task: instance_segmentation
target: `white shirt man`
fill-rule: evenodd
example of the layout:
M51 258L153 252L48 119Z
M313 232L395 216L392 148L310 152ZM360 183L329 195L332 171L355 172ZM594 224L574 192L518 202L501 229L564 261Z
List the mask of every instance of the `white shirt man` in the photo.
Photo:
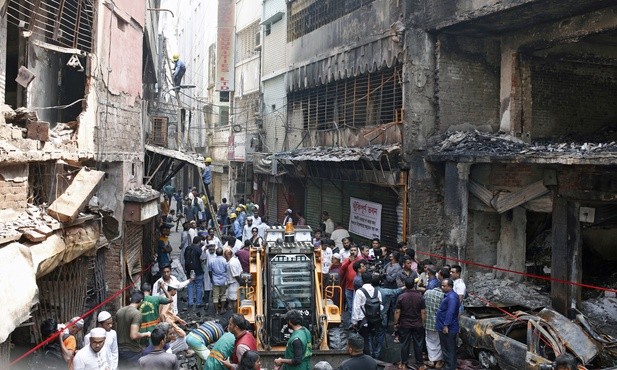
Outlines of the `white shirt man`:
M118 367L118 348L117 335L116 331L112 329L113 323L113 319L111 315L108 311L101 311L97 317L97 321L99 326L106 330L105 337L105 347L107 348L110 358L110 370L116 370ZM90 338L91 334L89 332L84 338L84 349L90 345Z
M352 312L351 323L355 325L362 321L365 317L364 310L364 306L367 299L364 293L360 290L355 292L354 296ZM370 297L374 296L375 288L370 282L363 284L362 288L366 290ZM378 297L381 303L382 301L381 292L378 291ZM381 305L381 309L383 310L383 305Z
M252 236L252 228L256 226L253 222L253 216L248 216L246 224L243 228L243 234L242 239L243 241L247 240L250 240Z
M171 268L168 266L161 269L162 277L155 282L152 287L152 294L166 297L165 293L161 285L163 282L165 285L165 290L169 284L176 286L178 290L179 290L185 287L192 281L188 279L182 282L180 282L175 276L171 275ZM177 299L174 299L172 303L172 311L174 314L178 314Z
M227 299L231 301L236 301L238 298L238 290L240 286L238 279L243 272L241 264L238 258L234 254L230 256L229 252L226 252L225 257L228 258L228 262L229 266L228 273ZM235 307L231 308L236 312L235 311Z
M91 330L89 334L89 345L78 351L73 359L73 370L112 370L110 355L105 345L106 337L106 330L100 327L98 327Z
M332 250L328 245L327 247L324 243L321 248L321 255L322 269L322 273L327 274L331 265L332 255L333 255ZM326 246L325 248L323 247Z
M223 246L223 249L228 248L230 248L233 252L235 256L235 254L236 252L244 246L243 242L235 238L234 239L232 244L229 243L229 239Z
M271 227L262 221L257 227L258 227L258 234L261 238L265 240L265 230Z

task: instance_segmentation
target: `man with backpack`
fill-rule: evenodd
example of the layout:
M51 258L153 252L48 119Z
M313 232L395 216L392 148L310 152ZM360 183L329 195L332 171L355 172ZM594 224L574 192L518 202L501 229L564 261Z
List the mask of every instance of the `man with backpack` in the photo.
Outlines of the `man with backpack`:
M351 321L352 324L364 339L364 353L374 358L378 359L380 356L385 334L385 330L382 324L381 309L382 311L382 299L381 294L377 288L379 284L379 276L366 271L362 276L364 283L361 288L356 291L354 297Z

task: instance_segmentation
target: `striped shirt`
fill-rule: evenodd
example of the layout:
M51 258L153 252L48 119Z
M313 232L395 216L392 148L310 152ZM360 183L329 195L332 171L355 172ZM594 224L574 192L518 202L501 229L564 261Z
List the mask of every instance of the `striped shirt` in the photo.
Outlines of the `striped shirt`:
M195 335L201 339L204 343L207 346L216 342L225 332L222 326L218 322L212 321L206 321L201 325L189 333Z

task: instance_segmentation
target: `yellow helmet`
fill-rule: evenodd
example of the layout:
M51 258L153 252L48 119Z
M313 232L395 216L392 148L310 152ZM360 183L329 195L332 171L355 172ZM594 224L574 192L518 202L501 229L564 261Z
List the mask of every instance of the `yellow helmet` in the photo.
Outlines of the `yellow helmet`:
M180 57L178 53L174 53L172 57L172 59L174 62L179 60Z
M212 159L210 157L206 157L205 160L206 163L212 163Z
M231 218L229 219L237 218L237 215L235 213L231 213L229 217Z

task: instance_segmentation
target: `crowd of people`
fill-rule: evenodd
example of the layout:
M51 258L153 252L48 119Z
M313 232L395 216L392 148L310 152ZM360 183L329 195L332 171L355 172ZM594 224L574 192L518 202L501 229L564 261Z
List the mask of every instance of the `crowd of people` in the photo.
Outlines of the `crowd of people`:
M264 247L265 232L270 226L259 216L259 206L249 201L235 206L235 212L228 212L232 208L224 198L215 213L223 234L218 238L211 215L203 205L207 200L193 188L186 199L169 187L161 206L160 236L157 242L157 268L152 283L145 282L130 294L130 303L116 312L115 319L108 311L101 311L96 318L97 324L84 338L83 345L79 346L75 336L84 328L84 321L78 317L61 326L49 319L41 325L41 332L45 338L62 331L57 340L49 342L43 350L50 360L45 363L74 370L91 369L178 369L180 353L194 355L199 369L260 369L261 363L257 343L248 321L236 311L241 287L248 284L250 249ZM314 249L319 252L324 285L340 285L343 297L334 297L345 317L343 325L348 332L347 351L350 357L337 368L342 370L377 369L378 360L383 359L382 349L387 335L392 335L392 342L400 342L400 357L396 364L399 369L457 369L456 342L459 329L458 320L466 290L459 265L437 267L432 260L416 261L415 251L402 242L393 247L384 246L379 239L373 239L369 245L354 242L347 230L332 220L327 211L323 211L320 224L315 230L312 241ZM333 367L323 360L311 367L313 337L311 332L302 325L302 315L291 308L285 318L290 337L284 355L274 361L275 369L329 370ZM183 318L185 311L207 313L211 308L215 319L189 325ZM282 224L307 224L302 213L287 209ZM180 245L172 246L168 238L176 220L182 218ZM178 290L187 289L187 305L181 313L178 309ZM173 196L183 213L174 214L167 203ZM171 256L174 250L179 251L178 261ZM180 273L172 273L174 262Z

